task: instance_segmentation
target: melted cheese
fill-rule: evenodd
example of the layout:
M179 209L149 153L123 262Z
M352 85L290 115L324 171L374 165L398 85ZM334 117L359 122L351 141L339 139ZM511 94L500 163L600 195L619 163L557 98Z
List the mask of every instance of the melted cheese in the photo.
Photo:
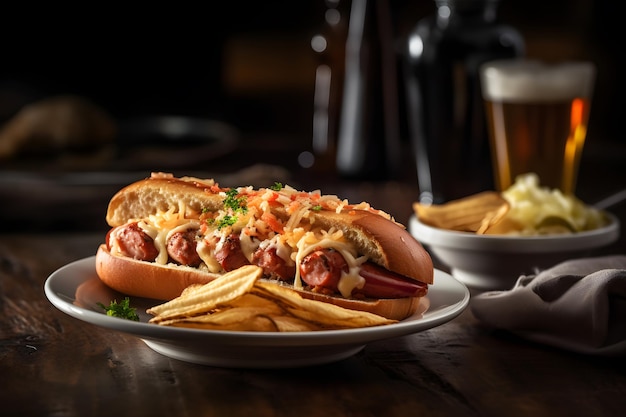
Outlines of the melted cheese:
M213 273L217 273L221 272L222 268L218 261L215 258L213 246L207 243L206 239L202 239L198 244L196 249L200 257L206 266L208 271Z
M167 241L172 234L178 232L183 232L189 229L200 229L200 224L198 220L186 218L188 211L184 203L180 202L177 211L175 206L166 212L161 212L148 216L148 218L138 222L138 226L147 234L152 238L159 253L154 262L164 265L168 263L169 256L167 252Z
M117 256L124 256L124 252L120 250L119 240L115 234L111 234L111 238L109 241L110 249L110 253Z
M271 238L258 243L257 247L266 250L270 249L274 249L277 256L281 258L287 265L294 265L294 261L292 257L293 251L294 251L293 247L288 244L285 238L287 236L283 235L276 234Z
M323 195L318 191L307 193L300 192L288 185L279 191L274 191L265 189L253 194L249 202L261 212L271 212L272 204L281 204L289 216L283 227L283 234L263 243L264 247L270 246L276 248L277 255L286 260L290 259L295 265L300 265L303 259L318 248L327 248L339 251L348 264L348 272L343 272L338 284L338 290L345 297L349 297L355 288L362 288L365 283L364 278L359 275L360 265L368 259L364 257L358 257L354 245L346 240L341 231L334 229L327 231L314 228L313 219L310 215L312 210L320 208L340 212L346 209L357 209L373 211L382 216L391 219L388 214L374 210L365 202L355 206L350 205L347 200L341 200L333 195ZM303 287L299 269L296 268L293 287L298 288ZM268 225L258 226L258 230L268 230ZM252 191L248 188L239 191Z
M163 264L168 263L167 240L174 233L192 228L203 230L204 236L199 242L196 249L207 270L216 273L224 272L215 258L215 254L230 233L239 233L242 252L250 262L254 253L260 246L275 248L277 255L290 264L300 265L304 258L318 248L329 248L339 251L348 264L348 272L343 272L338 284L339 291L345 297L349 297L355 288L361 288L365 281L359 274L360 265L368 259L363 256L359 257L353 244L347 241L341 231L333 228L327 232L315 226L311 211L321 209L339 212L353 209L370 211L394 221L387 213L373 209L365 202L356 205L352 205L334 195L322 195L319 191L307 192L299 191L287 185L280 190L262 189L256 191L251 187L241 187L236 190L247 200L247 213L235 213L223 209L211 218L216 222L228 215L237 215L237 221L235 225L220 229L207 223L201 223L198 214L189 209L181 202L166 212L161 212L142 220L138 224L154 241L159 253L156 262ZM277 205L283 207L286 218L277 219L274 213ZM299 288L303 287L298 266L296 269L294 287Z
M303 234L297 241L297 251L295 255L295 259L296 265L300 265L303 259L312 252L320 248L327 248L337 250L344 258L348 265L349 271L342 274L338 284L338 288L341 294L346 298L350 296L354 288L362 288L366 281L358 274L360 265L368 259L365 257L356 257L356 251L353 245L344 238L342 231L332 228L328 231L320 230L316 232L310 231ZM303 286L299 269L297 267L294 282L294 288L302 288Z
M240 243L243 254L250 263L252 261L252 257L254 253L259 247L261 242L257 239L251 236L246 233L240 233Z
M339 280L338 285L338 289L342 296L346 298L350 297L354 289L357 288L361 289L365 284L365 280L359 273L360 268L358 266L350 267L348 272L342 272L341 278Z

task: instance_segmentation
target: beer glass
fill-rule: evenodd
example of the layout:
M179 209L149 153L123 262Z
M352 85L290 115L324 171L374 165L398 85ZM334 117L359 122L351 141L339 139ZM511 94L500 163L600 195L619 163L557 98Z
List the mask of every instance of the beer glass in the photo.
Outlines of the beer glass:
M558 64L548 64L538 61L522 59L508 59L488 62L481 66L480 72L482 93L485 104L496 186L501 192L510 186L518 175L534 172L538 175L542 186L559 189L566 194L574 194L579 164L586 137L593 87L595 80L595 66L590 62L566 62Z

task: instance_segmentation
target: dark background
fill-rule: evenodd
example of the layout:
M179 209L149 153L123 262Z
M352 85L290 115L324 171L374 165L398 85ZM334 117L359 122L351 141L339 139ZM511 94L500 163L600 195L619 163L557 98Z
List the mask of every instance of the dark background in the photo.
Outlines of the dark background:
M310 38L322 27L325 0L299 1L250 1L210 2L192 6L179 2L141 8L104 3L70 7L55 3L55 7L30 4L18 7L3 6L0 36L0 121L8 120L24 103L55 94L76 93L90 98L118 118L149 114L176 114L218 118L232 123L244 132L270 132L307 146L311 133L312 101L316 58L310 47ZM615 2L607 0L501 0L499 19L518 28L526 38L528 56L549 60L572 59L591 59L598 64L598 80L587 143L622 143L618 101L624 90L624 82L617 77L623 72L617 34L621 24ZM434 0L391 0L398 43L419 19L435 11ZM341 8L350 2L342 1Z
M138 8L135 4L95 3L78 6L56 2L52 5L6 3L0 10L0 127L28 103L59 94L76 94L89 98L121 122L143 116L178 115L223 120L240 131L242 140L236 151L220 157L211 157L214 144L197 146L158 149L156 155L141 147L129 153L122 145L112 159L85 158L82 154L47 154L0 160L0 217L13 220L5 223L0 232L28 228L32 231L105 228L103 211L114 191L154 170L219 178L221 184L230 179L235 185L252 183L250 176L264 185L279 180L304 189L322 189L331 195L340 181L325 172L302 168L297 159L302 151L311 149L314 81L318 58L311 48L311 39L323 27L325 0L295 0L287 1L239 1L190 4L179 2ZM620 130L620 98L626 94L621 75L624 71L618 33L622 24L616 3L609 0L501 0L498 19L517 28L525 38L528 56L551 61L588 58L597 64L598 73L589 129L578 180L579 197L590 204L626 186L626 172L621 168L626 158L626 143ZM435 12L434 0L391 0L397 46L420 19ZM403 183L412 187L417 184L412 152L404 152ZM363 200L376 187L358 182L344 198ZM412 212L408 205L393 215L404 221ZM269 166L271 170L240 170L260 165ZM339 7L345 10L351 2L340 0ZM248 175L244 180L238 175L224 176L224 172ZM123 164L130 172L119 172L119 163ZM401 120L407 119L400 104ZM201 161L192 166L189 158ZM117 139L126 144L126 135ZM84 169L94 172L85 177Z

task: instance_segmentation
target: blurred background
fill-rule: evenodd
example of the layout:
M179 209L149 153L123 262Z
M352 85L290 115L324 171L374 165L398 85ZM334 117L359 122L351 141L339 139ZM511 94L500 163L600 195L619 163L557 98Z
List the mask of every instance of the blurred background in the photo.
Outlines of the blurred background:
M326 5L324 0L282 1L261 1L212 2L206 7L169 4L165 7L151 6L149 10L121 10L116 7L100 5L66 8L57 3L52 7L5 10L1 26L0 115L5 121L25 102L55 94L72 93L89 97L117 117L134 116L140 114L181 114L223 118L246 131L267 131L292 135L305 143L311 133L312 102L317 55L311 50L311 38L322 29ZM549 60L582 58L595 60L600 68L589 137L601 136L617 140L619 92L624 90L624 81L618 77L623 59L619 46L620 15L615 2L607 0L502 0L499 9L499 19L516 27L525 37L528 55ZM436 2L428 0L391 0L398 40L406 35L419 19L434 12Z
M74 95L88 99L116 122L158 115L180 115L221 121L234 128L245 147L270 150L260 163L279 164L290 170L302 169L296 155L311 148L314 86L319 56L311 46L311 39L322 30L328 4L324 0L212 2L193 6L181 2L152 5L148 8L121 7L106 3L67 7L58 3L41 7L4 6L3 21L0 27L0 121L4 126L28 104L59 95ZM623 66L618 33L621 18L615 2L607 0L502 0L498 8L499 20L518 28L526 41L526 56L548 60L590 59L598 65L598 73L585 154L599 152L621 160L626 156L624 139L619 129L621 119L619 99L624 93ZM395 41L400 45L419 19L435 12L435 2L428 0L390 0ZM24 163L23 159L0 161L0 169L12 175L49 166L55 154L45 153L46 163ZM225 162L209 161L201 168L240 168L251 161L232 157ZM350 2L341 0L338 9L346 13ZM14 188L15 184L5 177L2 186ZM184 166L162 165L179 173ZM138 168L143 174L160 166ZM583 164L580 176L587 175ZM399 112L405 111L401 102Z

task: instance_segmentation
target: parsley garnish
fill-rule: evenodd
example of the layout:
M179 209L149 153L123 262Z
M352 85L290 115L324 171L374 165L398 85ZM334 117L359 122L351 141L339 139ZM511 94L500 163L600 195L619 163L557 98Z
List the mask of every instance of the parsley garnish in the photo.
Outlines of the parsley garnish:
M269 188L274 191L279 191L283 188L283 184L279 182L276 182L271 186Z
M231 210L232 214L227 214L220 220L216 223L218 230L224 227L233 225L236 223L237 219L236 213L240 213L245 214L248 210L247 204L247 200L246 196L242 196L238 197L238 193L237 189L231 189L226 192L226 196L223 201L224 207Z
M322 210L322 206L318 204L318 205L313 206L311 209L314 211L320 211Z
M96 303L105 310L108 316L117 317L121 318L135 321L139 321L139 317L136 312L136 308L130 307L130 301L128 297L127 297L119 303L115 300L111 301L110 305L108 307L101 303Z
M225 207L231 209L235 212L240 211L238 212L246 213L248 209L247 206L247 200L245 196L237 197L238 193L237 189L231 189L226 192L226 197L223 202Z
M237 220L237 216L225 215L218 223L217 221L217 226L218 230L222 229L222 228L227 226L231 226L235 224Z

